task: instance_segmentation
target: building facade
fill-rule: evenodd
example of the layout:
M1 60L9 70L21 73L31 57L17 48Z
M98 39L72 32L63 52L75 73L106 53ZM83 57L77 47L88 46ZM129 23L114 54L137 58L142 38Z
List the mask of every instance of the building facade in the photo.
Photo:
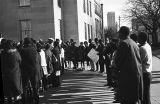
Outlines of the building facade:
M107 20L108 28L116 29L115 16L115 12L108 12L107 15Z
M62 1L63 9L62 15L64 30L64 41L70 41L68 40L73 39L78 43L89 39L94 39L96 37L101 37L101 23L102 19L101 14L101 6L99 2L98 1L100 0L64 0Z
M61 39L61 0L0 0L0 32L5 35L3 36L8 39L13 39L18 41L23 39L25 37L31 37L37 40L42 39L54 38L58 38Z

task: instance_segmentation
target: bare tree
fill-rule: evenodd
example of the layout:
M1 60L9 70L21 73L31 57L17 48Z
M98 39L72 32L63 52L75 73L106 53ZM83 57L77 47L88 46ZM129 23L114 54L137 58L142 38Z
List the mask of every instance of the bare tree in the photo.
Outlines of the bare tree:
M106 38L112 38L117 37L117 33L116 29L110 28L106 28L104 29L105 37Z
M153 44L157 44L158 42L158 38L157 31L159 27L160 29L160 0L128 0L128 6L127 4L128 8L125 11L129 12L127 17L134 19L137 19L137 22L141 23L144 26L148 33L152 35L152 42Z

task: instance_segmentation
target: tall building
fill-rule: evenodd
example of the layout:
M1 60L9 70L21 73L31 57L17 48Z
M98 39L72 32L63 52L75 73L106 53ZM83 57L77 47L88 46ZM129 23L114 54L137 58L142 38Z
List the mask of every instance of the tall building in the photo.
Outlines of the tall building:
M107 15L107 20L108 28L116 29L115 16L115 12L108 12Z
M0 0L0 32L3 33L5 38L9 39L13 39L18 41L24 38L25 37L32 37L37 40L42 39L54 38L58 38L61 39L61 0Z
M73 39L77 42L79 42L87 40L91 38L92 39L94 39L96 37L100 38L101 36L101 25L102 20L101 6L99 0L63 0L62 3L63 7L62 11L63 11L62 15L63 23L64 41L69 41L67 40Z

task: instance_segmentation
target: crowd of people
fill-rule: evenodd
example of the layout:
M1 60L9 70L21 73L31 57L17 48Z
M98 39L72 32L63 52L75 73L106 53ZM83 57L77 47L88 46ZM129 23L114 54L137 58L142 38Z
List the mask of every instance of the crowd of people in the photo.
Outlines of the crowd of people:
M119 39L107 39L105 45L101 39L95 38L94 40L90 39L88 41L80 42L80 45L77 46L76 42L72 39L66 42L62 42L58 39L54 40L50 38L46 41L41 40L37 41L29 37L25 38L23 42L17 43L12 40L2 39L0 48L1 48L0 56L1 58L1 72L3 83L3 87L4 97L7 98L7 102L14 102L18 104L20 100L18 99L22 99L22 104L26 104L29 101L33 102L36 104L38 104L40 91L46 91L50 87L59 87L61 84L60 76L64 74L64 68L70 69L81 70L81 71L85 70L96 71L100 73L106 73L107 77L106 86L113 87L115 92L115 102L118 102L122 104L151 104L150 97L150 85L151 81L152 61L152 53L150 45L147 42L148 38L147 33L143 32L139 32L138 34L131 34L130 36L130 31L128 27L122 26L119 31ZM91 50L95 50L99 58L98 62L91 59L88 55ZM28 92L31 92L31 98L28 97ZM73 67L71 66L73 62Z

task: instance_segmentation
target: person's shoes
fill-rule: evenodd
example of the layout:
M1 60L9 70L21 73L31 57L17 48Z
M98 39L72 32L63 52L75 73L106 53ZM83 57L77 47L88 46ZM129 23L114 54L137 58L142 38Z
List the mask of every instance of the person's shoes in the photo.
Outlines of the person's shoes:
M90 71L94 71L95 70L91 68Z

